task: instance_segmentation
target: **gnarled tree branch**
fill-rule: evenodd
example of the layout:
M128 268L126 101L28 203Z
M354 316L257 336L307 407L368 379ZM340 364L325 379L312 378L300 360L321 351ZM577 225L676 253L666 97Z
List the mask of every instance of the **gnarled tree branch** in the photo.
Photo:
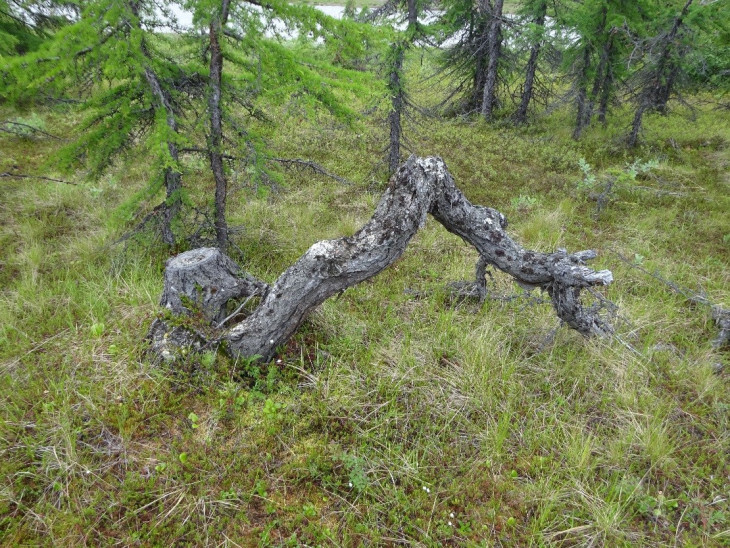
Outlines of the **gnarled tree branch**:
M447 229L475 247L480 255L480 265L491 265L510 275L523 286L541 288L548 292L558 316L571 327L584 335L608 333L612 329L599 318L596 311L581 304L580 293L586 288L609 284L613 279L609 270L595 271L585 266L586 261L597 256L593 250L569 254L563 250L548 254L526 250L508 236L505 230L507 224L503 215L494 209L471 204L456 186L444 162L439 158L419 158L412 156L393 176L370 221L352 236L317 242L270 286L264 298L252 314L220 336L234 357L260 356L266 362L273 357L277 348L288 340L312 309L334 294L374 276L399 258L416 232L425 224L429 213ZM205 312L209 318L218 317L223 313L223 308ZM212 288L200 288L204 294Z

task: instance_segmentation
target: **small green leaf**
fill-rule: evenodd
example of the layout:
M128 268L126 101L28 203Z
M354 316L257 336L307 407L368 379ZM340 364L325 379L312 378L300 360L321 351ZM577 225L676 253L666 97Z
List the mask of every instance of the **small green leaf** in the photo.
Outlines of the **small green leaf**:
M90 328L90 332L92 336L97 337L101 336L103 333L105 329L105 324L103 323L94 323Z

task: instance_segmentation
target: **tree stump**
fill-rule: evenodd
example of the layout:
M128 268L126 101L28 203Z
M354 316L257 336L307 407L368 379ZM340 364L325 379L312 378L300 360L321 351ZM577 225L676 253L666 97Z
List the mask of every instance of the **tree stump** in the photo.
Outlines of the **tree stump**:
M208 321L218 323L226 317L226 305L230 299L255 295L264 295L268 289L267 285L245 273L241 274L239 266L217 248L199 248L177 255L167 261L164 276L164 286L160 305L171 310L175 314L190 314L199 310Z

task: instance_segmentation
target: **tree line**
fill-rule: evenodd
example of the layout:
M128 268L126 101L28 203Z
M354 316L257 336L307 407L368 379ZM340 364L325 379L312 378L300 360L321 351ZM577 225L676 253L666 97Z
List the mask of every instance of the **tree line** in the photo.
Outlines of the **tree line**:
M440 77L450 83L450 91L440 104L439 114L480 116L489 122L527 123L547 105L560 101L571 103L574 113L574 139L595 121L605 123L617 104L631 100L634 114L627 136L628 147L639 143L644 116L650 112L667 113L670 100L695 85L727 89L730 72L730 10L727 2L702 0L523 0L507 14L504 0L390 0L376 9L336 20L313 8L278 0L202 0L192 3L173 0L0 0L0 102L20 108L41 103L70 105L84 114L79 130L52 161L66 172L84 168L91 178L97 177L122 154L135 149L153 165L149 185L132 201L138 204L164 194L162 201L139 224L154 224L165 243L175 247L186 234L180 223L185 210L197 208L188 198L181 159L187 154L205 158L215 183L215 198L202 212L208 233L221 250L229 246L226 205L232 161L244 165L250 176L265 182L275 179L281 166L292 166L291 160L278 158L251 120L273 123L259 107L266 97L296 97L306 109L321 109L347 124L362 116L343 100L339 90L365 94L380 89L388 99L386 164L394 173L408 147L402 122L419 107L410 96L405 61L410 48L427 48L440 58ZM194 25L184 28L176 22L175 12L191 10Z
M482 116L486 121L505 120L516 125L528 124L531 113L557 102L572 103L574 114L573 138L579 139L584 129L596 120L605 124L613 106L628 102L632 104L634 115L626 140L629 147L638 145L645 113L651 112L668 113L668 102L686 91L709 87L726 91L730 81L730 9L726 2L687 0L661 2L650 0L522 0L513 12L506 13L504 0L444 0L435 4L425 0L390 0L369 17L387 17L406 12L408 23L401 43L435 44L442 48L441 69L451 84L451 91L441 104L452 114ZM391 81L398 81L402 95L402 64L397 57L391 56ZM417 25L418 18L434 9L439 10L431 25ZM392 127L401 118L391 114L391 158L395 144L392 136L402 132ZM408 103L401 98L393 102L393 110L404 110Z

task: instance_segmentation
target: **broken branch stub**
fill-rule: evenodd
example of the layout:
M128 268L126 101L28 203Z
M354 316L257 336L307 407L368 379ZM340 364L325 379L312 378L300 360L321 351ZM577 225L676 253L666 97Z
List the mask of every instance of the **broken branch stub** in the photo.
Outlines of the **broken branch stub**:
M400 257L410 240L423 225L429 213L447 229L475 247L480 255L479 266L491 265L510 275L522 286L540 288L549 293L558 316L570 326L585 335L610 333L610 327L600 319L596 310L582 306L580 294L583 289L611 283L612 276L609 270L595 271L585 266L586 261L595 257L595 251L586 251L570 254L563 250L548 254L526 250L510 238L505 231L507 224L503 215L494 209L471 204L456 186L442 159L434 157L422 158L412 156L393 176L370 221L352 236L317 242L273 283L256 309L245 319L220 335L234 357L260 357L267 362L274 356L276 348L286 342L312 309L334 294L374 276ZM222 289L240 284L234 263L222 254L214 257L212 249L190 251L188 257L181 260L179 256L170 260L167 267L177 271L166 275L162 303L177 311L176 293L170 287L185 280L185 293L190 299L200 294L208 320L220 319L227 295L237 292Z

